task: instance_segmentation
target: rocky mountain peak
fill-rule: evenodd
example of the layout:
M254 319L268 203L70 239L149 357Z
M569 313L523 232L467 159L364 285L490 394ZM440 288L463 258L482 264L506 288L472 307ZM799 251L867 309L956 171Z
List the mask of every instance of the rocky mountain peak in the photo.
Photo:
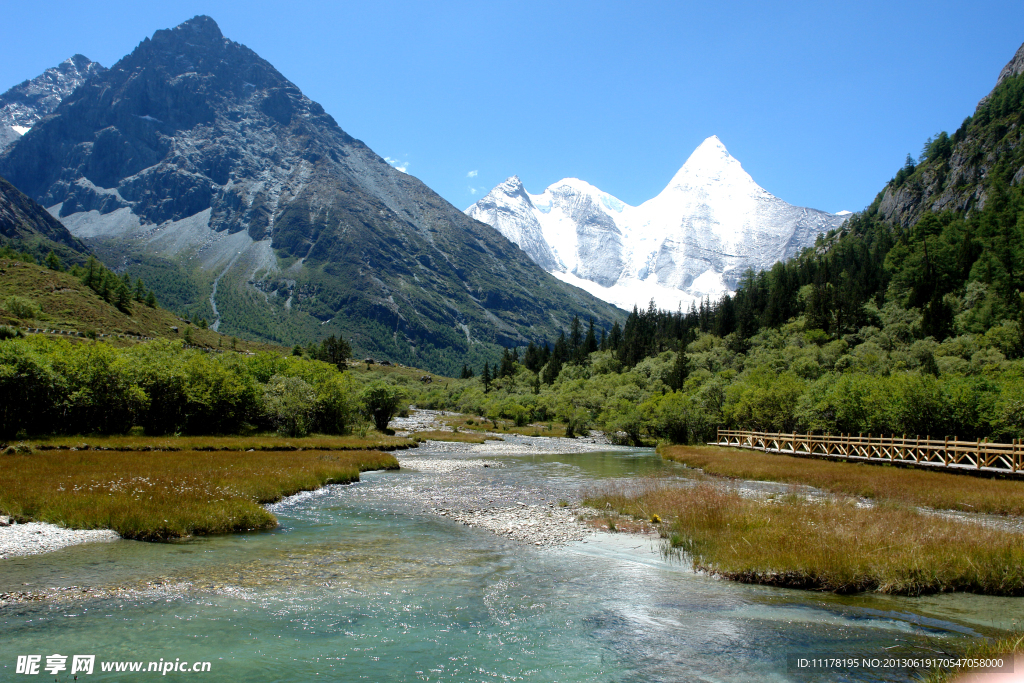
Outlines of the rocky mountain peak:
M231 42L225 39L216 22L210 17L203 15L199 15L171 29L164 29L156 31L151 39L142 44L149 43L158 49L179 49L183 47L214 49L219 49Z
M1019 75L1024 72L1024 44L1022 44L1013 57L1003 68L998 77L993 91L1006 79ZM991 92L979 101L975 111L978 111L990 100Z
M24 81L0 95L0 150L21 137L41 119L53 113L59 104L83 83L106 70L101 65L80 54L76 54L32 79Z
M1024 44L1022 44L1013 58L1001 71L996 84L997 86L1007 78L1024 73Z
M211 327L290 344L342 331L358 352L457 372L456 360L471 352L494 358L499 348L553 336L576 315L610 323L622 315L614 308L547 275L511 243L488 226L467 217L412 176L398 171L358 140L349 137L327 113L255 52L224 37L213 20L201 15L171 29L159 30L106 72L77 89L56 112L0 155L0 175L51 211L113 267L146 276L154 267L166 275L156 296L178 310L213 321ZM518 177L508 182L522 190Z

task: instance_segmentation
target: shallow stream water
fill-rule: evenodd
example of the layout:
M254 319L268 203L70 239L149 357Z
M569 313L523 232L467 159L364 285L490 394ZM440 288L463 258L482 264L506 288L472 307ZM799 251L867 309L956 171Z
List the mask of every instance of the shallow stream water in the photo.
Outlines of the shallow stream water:
M477 447L434 445L405 455L414 458L484 458L500 466L438 474L411 470L364 474L361 483L300 495L273 507L281 525L273 531L196 539L176 544L96 543L0 562L0 591L41 590L58 586L136 586L131 590L55 602L16 604L1 608L0 677L4 680L68 679L72 654L96 655L95 672L79 680L147 680L161 675L102 673L101 661L210 661L209 673L167 673L167 678L212 681L756 681L823 680L823 675L788 669L786 655L922 656L961 651L967 637L1011 627L1023 604L1020 600L953 595L913 598L832 595L737 584L693 573L683 561L663 555L659 541L622 534L597 534L560 548L523 545L433 514L423 500L451 495L447 483L488 496L495 491L542 504L577 496L580 488L606 479L652 473L685 474L647 449L558 454L517 453L506 443ZM68 669L56 675L14 675L18 655L69 655ZM902 669L863 669L826 676L830 680L917 680L916 673Z

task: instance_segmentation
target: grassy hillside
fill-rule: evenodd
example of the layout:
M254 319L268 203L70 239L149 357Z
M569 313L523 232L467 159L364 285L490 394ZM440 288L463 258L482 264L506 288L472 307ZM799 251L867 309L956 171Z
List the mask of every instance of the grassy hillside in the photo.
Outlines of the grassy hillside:
M83 336L115 335L113 344L130 344L138 340L118 338L116 334L156 338L182 339L195 346L229 349L233 347L240 351L283 350L273 345L232 338L191 323L158 306L151 307L142 302L131 300L124 311L107 301L75 275L10 258L0 258L0 324L15 327L53 329L76 332Z

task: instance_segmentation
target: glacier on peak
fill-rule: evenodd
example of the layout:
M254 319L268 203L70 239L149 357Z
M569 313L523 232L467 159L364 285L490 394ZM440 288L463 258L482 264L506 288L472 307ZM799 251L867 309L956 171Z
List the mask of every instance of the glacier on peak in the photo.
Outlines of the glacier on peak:
M714 299L734 290L746 269L762 270L812 244L819 234L843 224L849 212L834 214L790 205L761 188L715 135L703 140L660 193L636 208L576 177L560 180L536 195L528 193L518 176L512 176L466 210L467 215L490 224L552 274L624 309L646 305L652 298L660 307L674 309L708 297Z

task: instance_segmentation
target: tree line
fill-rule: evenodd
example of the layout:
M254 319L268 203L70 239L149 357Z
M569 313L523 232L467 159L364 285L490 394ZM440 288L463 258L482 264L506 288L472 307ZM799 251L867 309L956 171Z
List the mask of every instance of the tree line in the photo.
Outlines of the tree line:
M34 336L0 340L0 438L54 434L123 433L138 427L148 435L183 434L231 434L272 431L291 436L313 433L343 434L371 420L383 429L406 395L402 389L379 381L361 385L331 362L267 353L252 355L234 353L212 354L185 348L181 342L158 340L121 349L104 343Z

